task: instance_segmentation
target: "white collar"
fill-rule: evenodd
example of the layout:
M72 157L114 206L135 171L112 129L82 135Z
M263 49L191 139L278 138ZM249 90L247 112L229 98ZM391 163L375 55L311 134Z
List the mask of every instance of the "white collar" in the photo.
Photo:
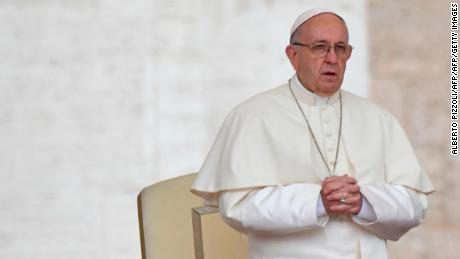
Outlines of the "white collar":
M334 96L340 91L338 91L331 96L320 96L312 92L302 85L302 84L298 78L297 74L295 74L291 79L292 85L298 90L300 90L295 92L300 92L314 98L315 102L313 102L317 105L321 105L320 106L328 104L332 96ZM336 99L334 98L332 98L332 99Z

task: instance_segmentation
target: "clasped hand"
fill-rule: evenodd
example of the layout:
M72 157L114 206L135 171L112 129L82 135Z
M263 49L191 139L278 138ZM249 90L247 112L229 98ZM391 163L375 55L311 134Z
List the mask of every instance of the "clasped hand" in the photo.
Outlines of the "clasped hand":
M330 215L339 214L349 214L356 215L360 212L362 205L362 196L359 187L355 178L345 175L341 176L335 176L327 177L323 180L322 184L321 195L322 201L327 213Z

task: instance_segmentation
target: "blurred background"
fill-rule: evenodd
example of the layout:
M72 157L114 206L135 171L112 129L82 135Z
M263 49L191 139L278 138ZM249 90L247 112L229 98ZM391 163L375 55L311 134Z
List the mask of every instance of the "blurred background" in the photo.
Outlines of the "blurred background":
M450 53L450 1L410 0L406 1L388 0L325 1L237 0L233 1L187 0L0 0L0 223L0 258L95 258L99 259L141 258L137 218L136 197L142 188L159 181L198 170L227 112L234 106L256 93L284 83L293 73L284 52L291 24L302 11L314 7L327 7L340 13L347 22L354 51L348 66L344 88L372 100L387 109L398 118L409 136L419 158L431 177L437 191L430 198L431 205L424 225L411 231L398 242L389 242L391 259L458 259L457 247L460 242L460 157L450 157Z

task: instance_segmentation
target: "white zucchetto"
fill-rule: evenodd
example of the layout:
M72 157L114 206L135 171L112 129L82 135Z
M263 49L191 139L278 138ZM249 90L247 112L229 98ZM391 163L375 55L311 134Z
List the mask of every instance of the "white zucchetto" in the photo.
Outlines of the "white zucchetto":
M308 20L317 15L324 13L329 13L333 14L337 16L341 19L344 20L338 14L333 11L327 9L321 8L315 8L306 11L299 15L297 19L295 21L291 29L290 35L291 37L295 30Z

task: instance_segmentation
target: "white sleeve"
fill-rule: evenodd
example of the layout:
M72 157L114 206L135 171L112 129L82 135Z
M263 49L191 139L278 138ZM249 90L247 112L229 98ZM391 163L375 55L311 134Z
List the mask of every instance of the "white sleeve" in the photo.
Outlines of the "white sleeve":
M362 196L362 206L360 212L355 216L360 220L366 221L368 222L372 222L376 220L376 217L374 209L372 207L366 197Z
M362 195L369 203L372 208L370 220L359 216L352 216L352 220L366 230L378 236L383 239L397 240L412 228L418 226L424 218L427 207L427 196L421 193L417 193L413 190L400 185L395 185L383 183L376 183L374 184L360 185Z
M229 225L242 232L254 231L276 233L291 233L309 229L324 227L326 225L329 218L325 212L318 211L322 206L320 195L321 186L317 184L292 184L285 186L276 186L250 191L230 191L222 192L219 197L219 209L223 218Z

